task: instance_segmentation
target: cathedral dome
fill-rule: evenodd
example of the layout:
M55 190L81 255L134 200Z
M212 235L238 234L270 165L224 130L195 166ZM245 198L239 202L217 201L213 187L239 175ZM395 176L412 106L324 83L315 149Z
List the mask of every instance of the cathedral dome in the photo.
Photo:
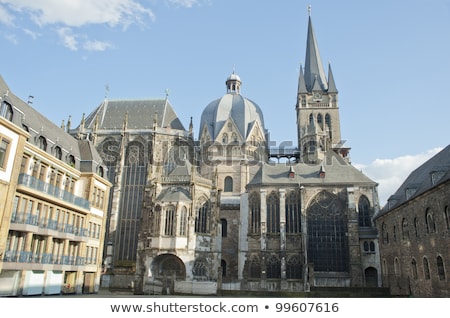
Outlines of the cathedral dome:
M223 96L213 101L207 105L202 114L200 125L201 132L204 131L204 127L206 126L209 132L211 139L215 140L225 124L230 118L236 126L241 136L244 140L247 139L249 131L257 121L264 133L265 130L262 110L256 103L244 97L240 93L240 89L241 81L238 75L233 72L227 79L226 83L227 87L227 93Z

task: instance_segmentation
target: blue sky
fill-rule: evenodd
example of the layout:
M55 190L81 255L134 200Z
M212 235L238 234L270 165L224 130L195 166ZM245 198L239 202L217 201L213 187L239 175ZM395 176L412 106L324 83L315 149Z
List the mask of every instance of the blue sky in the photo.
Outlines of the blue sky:
M226 93L225 80L234 69L243 81L241 94L259 104L264 113L266 126L274 142L296 141L295 105L299 65L304 63L308 13L308 4L312 7L311 15L324 67L330 62L338 90L342 136L351 148L352 163L380 184L380 198L382 204L412 170L449 143L448 125L450 117L449 83L450 63L450 1L440 0L380 1L224 0L98 0L94 1L48 0L0 0L0 37L2 41L0 73L13 92L24 100L33 95L33 106L58 125L71 115L74 126L78 124L83 113L89 114L107 96L111 99L161 98L168 89L170 101L186 128L192 115L197 136L201 113L208 103Z

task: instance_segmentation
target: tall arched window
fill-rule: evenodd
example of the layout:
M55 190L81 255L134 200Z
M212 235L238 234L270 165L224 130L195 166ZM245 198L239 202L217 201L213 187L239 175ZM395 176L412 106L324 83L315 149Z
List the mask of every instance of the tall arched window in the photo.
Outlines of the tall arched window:
M249 228L250 226L249 233L250 235L260 234L261 215L260 208L260 194L257 192L252 192L249 197L249 209L250 213Z
M425 257L423 258L423 262L424 278L427 280L429 280L431 276L430 275L430 271L428 259Z
M404 218L403 217L402 224L402 240L409 240L409 232L408 221Z
M267 232L269 233L276 234L280 232L280 207L279 196L274 192L273 192L268 196L267 201Z
M438 256L437 259L437 265L439 280L445 280L446 276L445 273L445 269L442 257L440 256Z
M221 219L222 236L223 237L227 237L227 220L225 219Z
M286 229L286 233L301 233L301 216L300 191L291 191L286 198L285 207Z
M259 258L256 257L252 257L250 263L249 270L249 274L250 278L260 278L261 276L261 266Z
M180 216L180 223L179 234L180 236L184 236L186 235L187 217L187 209L184 205L181 209Z
M224 183L224 192L233 192L233 181L232 177L228 176L226 178L225 176Z
M302 277L302 265L299 256L295 255L288 258L286 264L286 278L289 279L301 279Z
M197 211L197 213L195 221L195 232L198 233L208 233L209 231L209 209L210 211L209 201L204 202Z
M389 242L389 236L388 232L387 225L388 224L384 223L382 225L382 236L383 242L384 244L388 244Z
M318 114L317 117L317 122L319 126L319 127L323 129L323 118L322 114Z
M415 237L418 238L419 236L419 220L416 218L414 218L414 225Z
M371 221L372 214L371 212L370 203L368 199L365 195L362 195L359 200L358 203L358 213L359 211L358 218L359 226L362 227L370 227L372 226Z
M280 260L274 255L272 255L267 261L267 269L266 267L267 278L280 278L281 276L281 267Z
M425 219L426 223L427 233L435 233L436 231L436 225L434 221L433 215L430 209L428 208L426 211L425 215Z
M414 279L418 279L418 275L417 262L413 257L411 264L411 266L412 274Z
M314 264L314 271L337 272L347 272L349 269L349 254L347 230L347 218L338 197L327 191L322 191L313 198L306 212L307 218L308 248L308 263Z
M168 206L165 212L165 218L164 235L169 236L173 236L175 233L175 224L176 226L175 219L175 210L174 206Z
M401 274L400 270L400 266L399 259L396 257L394 260L394 270L395 276L399 277Z
M444 210L444 218L446 223L446 227L448 231L450 228L450 217L449 208L447 205Z

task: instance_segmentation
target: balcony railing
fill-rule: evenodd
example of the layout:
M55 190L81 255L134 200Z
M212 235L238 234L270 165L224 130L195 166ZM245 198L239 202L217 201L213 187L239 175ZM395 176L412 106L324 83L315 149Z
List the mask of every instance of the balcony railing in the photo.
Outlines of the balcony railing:
M20 212L18 213L13 213L11 217L11 223L20 224L32 225L37 226L40 228L48 229L58 231L69 234L73 234L73 235L86 237L91 234L87 228L82 228L76 227L70 224L65 224L59 223L55 220L47 219L38 219L38 215L31 215L30 213Z
M23 173L19 175L18 184L27 186L28 187L41 192L54 196L54 197L76 205L83 208L88 209L90 208L90 204L88 200L84 199L53 185L45 182L27 174Z
M7 250L3 258L3 262L18 263L24 263L45 264L64 265L79 266L83 266L87 264L85 257L72 256L60 255L56 255L45 253L40 254L29 251L23 251Z

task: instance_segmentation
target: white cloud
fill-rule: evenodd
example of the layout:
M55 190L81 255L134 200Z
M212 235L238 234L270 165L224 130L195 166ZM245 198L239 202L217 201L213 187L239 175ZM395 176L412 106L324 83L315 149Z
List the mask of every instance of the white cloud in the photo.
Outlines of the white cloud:
M73 51L77 51L78 49L78 45L77 36L73 34L72 30L68 27L58 28L57 32L61 40L63 45Z
M362 170L365 174L379 184L378 188L379 192L379 196L381 207L385 204L390 195L394 194L411 172L443 149L441 148L435 148L425 152L413 155L406 155L391 159L376 159L371 163L366 165L364 164L354 164L355 167Z
M190 8L197 4L199 4L199 1L197 0L166 0L169 4L177 6Z
M83 48L88 51L105 51L105 50L113 47L111 43L103 41L92 40L94 41L88 40L90 41L86 41L83 45Z
M13 24L13 18L6 9L2 6L0 6L0 22L5 25L10 26L14 25ZM2 2L4 1L0 1L0 3Z
M41 26L52 24L60 24L71 27L78 27L91 24L107 24L111 26L121 26L126 27L133 23L142 23L147 19L154 20L154 14L150 9L145 7L135 0L106 0L84 1L62 0L0 0L0 3L6 4L9 10L15 12L28 14L33 21Z

